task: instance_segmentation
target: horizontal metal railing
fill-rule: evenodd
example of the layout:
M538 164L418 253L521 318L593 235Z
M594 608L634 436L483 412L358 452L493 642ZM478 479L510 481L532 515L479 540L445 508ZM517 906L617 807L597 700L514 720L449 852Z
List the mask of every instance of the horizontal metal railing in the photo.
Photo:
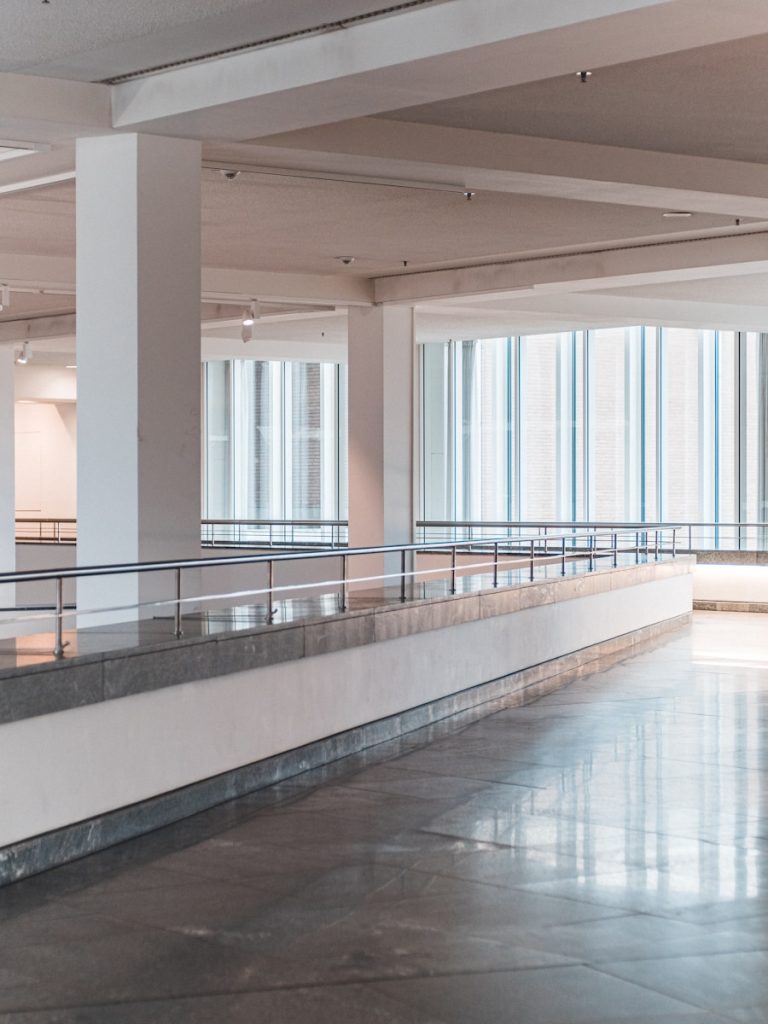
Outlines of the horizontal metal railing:
M55 590L55 637L52 653L60 659L65 654L64 618L73 614L92 615L137 612L146 607L173 607L175 637L183 636L183 604L264 595L266 600L266 624L274 623L274 594L316 588L337 589L339 611L347 611L351 584L399 582L399 600L407 601L407 586L418 579L447 574L450 594L457 593L457 575L492 573L492 587L499 587L500 572L515 568L523 571L528 580L534 580L537 568L557 565L564 576L570 563L572 570L593 571L599 558L608 558L616 568L620 555L629 555L638 563L642 557L659 559L665 550L676 555L676 531L674 527L655 531L611 530L553 533L512 543L509 537L495 537L481 540L433 542L335 550L331 549L286 553L229 556L39 570L0 574L0 585L51 581ZM106 608L86 608L73 612L64 608L63 589L65 580L171 572L174 580L173 594L168 599ZM182 572L199 571L215 567L265 565L267 572L267 587L183 597ZM322 581L277 585L275 569L283 563L338 559L340 574ZM390 556L400 567L395 571L358 576L350 575L350 562L364 556ZM450 565L418 569L416 559L418 554L448 554ZM32 621L46 616L4 618L4 625ZM461 555L482 561L459 561Z
M204 546L219 547L337 547L346 546L348 538L348 523L343 519L202 519L201 524L201 541Z
M544 536L553 531L580 530L648 530L677 528L680 543L689 551L723 550L768 551L768 522L703 522L560 521L422 520L415 524L422 540L474 540L496 535L519 539L533 535ZM295 549L320 547L341 548L348 544L348 521L339 519L221 519L201 520L201 544L206 547L278 548ZM23 517L16 519L16 538L18 543L75 544L77 535L77 520L73 518Z
M346 520L332 519L208 519L201 520L201 544L206 547L294 548L323 547L339 548L346 545L348 538L348 524ZM72 545L77 541L77 519L63 517L18 517L16 521L16 543Z
M15 520L16 543L69 544L74 544L76 540L76 530L77 520L73 518L62 518L20 517Z
M768 522L693 522L569 521L550 521L422 520L417 522L417 535L423 540L479 540L488 535L501 535L513 539L523 539L532 536L546 536L553 532L592 530L637 530L645 532L676 530L680 549L688 551L768 551Z

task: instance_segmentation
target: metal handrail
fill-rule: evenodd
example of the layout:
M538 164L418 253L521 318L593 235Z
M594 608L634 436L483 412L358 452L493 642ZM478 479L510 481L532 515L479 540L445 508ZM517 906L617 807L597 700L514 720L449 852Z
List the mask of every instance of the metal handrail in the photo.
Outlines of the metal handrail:
M745 544L753 543L749 550L768 550L768 522L748 522L710 521L673 522L589 520L518 520L514 521L492 520L418 520L415 527L425 536L428 530L453 531L453 539L458 539L458 531L467 531L467 539L482 539L478 532L489 530L506 530L508 539L516 534L522 539L522 531L535 530L537 536L546 536L550 530L581 530L585 529L602 530L612 529L649 531L674 529L687 537L687 550L741 550ZM707 544L707 537L695 536L696 531L706 531L713 533L712 544ZM748 536L750 530L763 531L755 537ZM732 536L721 536L724 531L736 531Z
M647 532L643 546L639 530L589 531L580 535L572 532L526 540L525 551L508 551L510 538L504 537L478 540L430 542L269 554L244 555L96 565L43 570L31 570L0 574L0 585L46 581L55 582L55 645L52 653L57 657L63 657L66 645L63 640L63 582L72 579L169 571L174 573L175 586L173 600L152 603L174 605L174 635L182 637L182 604L187 600L202 600L201 596L188 599L182 598L181 573L185 570L213 567L267 564L268 584L266 590L250 592L267 594L267 624L273 623L272 601L275 592L306 587L340 585L340 610L347 610L349 583L400 579L400 595L403 602L406 598L405 579L445 571L445 569L416 571L415 557L418 552L448 551L451 555L450 576L450 593L455 594L457 569L489 568L489 561L472 565L456 566L459 551L492 553L494 587L498 585L499 564L525 564L529 566L529 579L534 580L536 564L559 562L564 576L567 561L587 556L575 547L576 542L587 541L589 572L594 569L596 557L611 556L615 567L620 550L634 553L637 562L642 550L650 554ZM274 583L275 563L336 558L341 560L341 578L315 583L277 587ZM348 572L349 560L354 557L394 554L400 553L400 572L378 576L350 577ZM524 555L513 563L500 561L500 554ZM624 549L619 549L619 538L628 535L635 541ZM126 609L87 609L89 615ZM660 556L659 535L657 530L654 548L655 559ZM414 560L413 568L407 572L406 555L412 553ZM672 529L672 555L676 553L675 530ZM600 547L599 539L608 539L608 545ZM236 592L216 597L235 597ZM570 543L570 557L566 551Z
M300 530L319 531L321 544L327 538L331 546L345 545L348 520L307 518L301 519L247 519L207 518L201 520L201 544L213 546L252 546L261 545L302 546L317 542L315 537L300 538ZM16 542L21 543L71 544L76 542L77 519L73 517L24 517L16 517ZM265 531L266 537L248 537L247 531ZM217 539L216 528L225 528L232 532Z

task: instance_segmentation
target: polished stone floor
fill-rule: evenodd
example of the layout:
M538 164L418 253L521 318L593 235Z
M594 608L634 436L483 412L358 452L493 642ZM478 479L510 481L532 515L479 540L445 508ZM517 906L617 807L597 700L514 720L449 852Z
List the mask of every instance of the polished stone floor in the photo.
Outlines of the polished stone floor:
M0 1024L485 1024L707 1024L768 1022L768 619L765 615L697 613L692 625L527 707L497 702L92 857L0 891Z

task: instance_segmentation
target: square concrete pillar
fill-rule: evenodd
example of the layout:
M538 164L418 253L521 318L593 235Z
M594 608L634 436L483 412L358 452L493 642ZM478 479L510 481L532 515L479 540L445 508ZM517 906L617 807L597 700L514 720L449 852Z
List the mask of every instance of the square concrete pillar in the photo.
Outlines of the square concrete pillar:
M128 134L79 140L77 146L77 349L78 371L78 564L84 565L199 557L201 495L200 336L200 143L183 140ZM174 595L172 575L160 577L115 577L81 580L77 588L79 609L130 604ZM112 620L130 619L128 612L114 612Z
M349 547L368 547L412 542L413 536L413 450L414 313L412 307L375 306L350 308L348 320ZM356 576L399 572L400 560L396 556L385 559L352 559L349 572ZM397 585L398 580L389 580L388 585ZM375 582L366 586L381 586Z

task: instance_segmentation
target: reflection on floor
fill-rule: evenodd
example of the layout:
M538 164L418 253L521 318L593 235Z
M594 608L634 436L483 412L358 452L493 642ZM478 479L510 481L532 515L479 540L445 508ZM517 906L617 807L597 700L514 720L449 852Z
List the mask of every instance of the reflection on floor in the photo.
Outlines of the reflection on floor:
M0 891L0 1024L253 1024L507 1024L766 1022L768 1012L768 623L762 615L697 613L693 625L638 655L522 709L496 703L56 871Z

